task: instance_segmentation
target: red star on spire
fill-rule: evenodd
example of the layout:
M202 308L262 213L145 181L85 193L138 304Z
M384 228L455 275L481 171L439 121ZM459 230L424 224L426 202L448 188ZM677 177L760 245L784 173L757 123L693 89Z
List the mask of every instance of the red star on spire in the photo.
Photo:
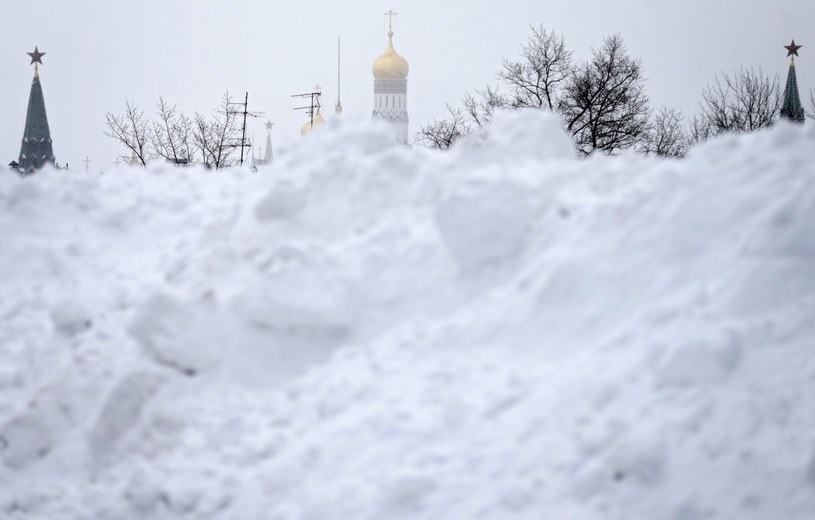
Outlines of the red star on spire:
M27 53L31 58L31 63L29 64L33 64L37 63L42 64L41 58L47 53L42 53L38 51L38 47L36 45L35 47L35 51L31 53Z
M784 48L788 50L788 57L791 56L798 56L798 50L803 46L799 45L796 45L794 40L794 38L789 46L784 46Z

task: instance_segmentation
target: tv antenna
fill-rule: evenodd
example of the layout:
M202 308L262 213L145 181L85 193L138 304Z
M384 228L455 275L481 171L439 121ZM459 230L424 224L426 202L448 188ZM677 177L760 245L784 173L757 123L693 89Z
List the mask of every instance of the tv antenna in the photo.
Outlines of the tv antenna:
M232 112L232 114L242 115L242 130L240 142L230 146L241 148L240 163L241 168L243 166L245 149L252 147L252 142L246 138L247 122L247 118L250 117L257 118L264 114L264 112L252 112L248 111L248 92L246 92L244 103L229 103L228 106L242 107L242 111Z
M318 113L321 106L320 102L321 92L321 87L318 85L314 87L312 92L292 95L291 97L310 99L310 105L294 108L294 110L306 110L310 121L310 128L313 128L315 114Z

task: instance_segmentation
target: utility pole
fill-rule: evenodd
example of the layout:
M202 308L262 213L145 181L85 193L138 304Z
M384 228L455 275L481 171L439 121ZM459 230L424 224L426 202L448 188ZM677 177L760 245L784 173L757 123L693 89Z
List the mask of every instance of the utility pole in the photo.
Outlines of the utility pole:
M91 161L88 155L86 158L83 162L86 164L86 174L89 173L89 166L91 162Z

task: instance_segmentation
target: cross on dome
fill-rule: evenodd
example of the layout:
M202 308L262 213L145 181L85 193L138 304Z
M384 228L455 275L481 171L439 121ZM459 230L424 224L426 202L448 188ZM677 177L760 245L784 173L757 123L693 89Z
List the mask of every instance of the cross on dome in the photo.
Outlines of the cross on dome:
M392 23L393 16L397 16L399 14L392 11L394 10L390 9L388 9L390 10L383 15L388 16L388 20L389 28L388 36L391 37L393 36Z

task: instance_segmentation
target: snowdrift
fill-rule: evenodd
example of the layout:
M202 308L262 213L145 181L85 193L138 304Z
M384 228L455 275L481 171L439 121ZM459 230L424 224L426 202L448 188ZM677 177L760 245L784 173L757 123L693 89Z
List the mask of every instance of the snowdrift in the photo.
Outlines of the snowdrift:
M398 147L382 127L345 121L314 133L272 166L260 171L209 172L192 169L113 170L93 176L51 171L26 179L0 174L0 517L7 519L113 520L522 519L812 519L815 510L815 126L779 126L768 132L715 140L678 162L630 156L578 160L569 139L551 116L531 113L499 115L491 129L445 154Z

